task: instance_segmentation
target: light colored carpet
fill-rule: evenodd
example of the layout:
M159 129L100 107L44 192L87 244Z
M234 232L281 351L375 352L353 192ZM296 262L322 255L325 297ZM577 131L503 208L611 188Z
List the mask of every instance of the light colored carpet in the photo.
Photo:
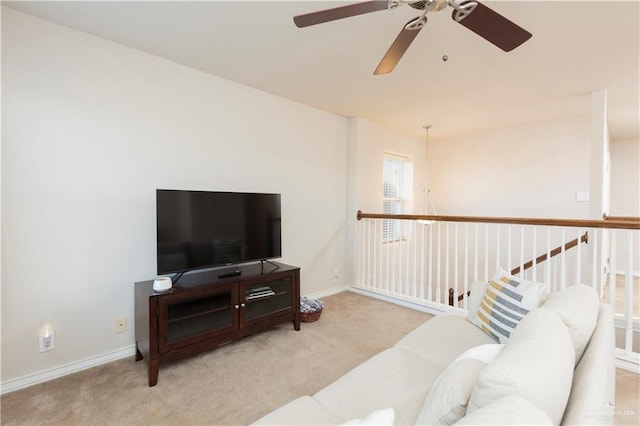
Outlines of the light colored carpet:
M24 424L92 425L113 424L192 424L225 425L248 424L289 401L306 394L313 394L371 356L391 346L404 335L431 317L427 314L349 292L324 298L325 308L319 321L304 324L297 333L289 323L274 329L190 358L161 366L157 386L147 387L147 364L143 361L135 363L133 357L94 368L2 396L1 419L3 425Z
M640 375L636 373L627 371L620 369L616 369L616 391L615 398L616 398L614 411L615 417L615 425L636 426L640 425Z
M250 423L291 400L303 395L314 393L370 357L387 348L430 317L426 314L349 292L325 298L325 309L319 321L314 323L303 323L301 331L297 332L288 324L196 356L160 367L158 386L147 387L147 366L145 362L134 362L133 357L94 368L2 396L1 401L1 424L6 425L99 425L110 424L241 425ZM638 425L640 407L638 374L617 370L615 425Z

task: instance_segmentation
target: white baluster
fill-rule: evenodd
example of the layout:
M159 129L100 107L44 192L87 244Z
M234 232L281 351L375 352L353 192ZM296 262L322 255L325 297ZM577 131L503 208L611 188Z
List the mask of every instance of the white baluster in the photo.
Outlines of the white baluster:
M474 281L478 281L478 260L479 254L478 250L479 232L479 225L480 224L476 223L474 225L475 229L474 248L474 275L473 277Z
M454 306L458 307L457 306L459 282L458 281L459 264L458 259L458 224L457 221L454 225L454 234L455 238L454 251L454 265L453 269L454 275L453 283L454 293Z
M433 288L432 284L433 274L433 224L429 231L429 249L428 254L429 258L428 271L428 299L431 303L433 300ZM439 225L440 222L437 222L439 228Z
M551 273L552 264L551 251L551 228L547 226L547 258L545 264L545 282L547 283L548 289L551 293L552 288Z
M484 266L484 281L487 282L489 281L488 258L489 248L489 242L488 244L489 236L489 224L485 224L485 244L484 257L485 255L484 261L485 259Z
M378 267L378 289L384 289L385 282L383 272L383 249L384 245L383 232L383 221L379 221L380 225L380 243L378 246L378 254L379 252L378 260L379 258Z
M537 227L533 226L532 229L533 234L532 235L533 242L532 243L533 247L532 248L532 281L537 281Z
M512 266L512 227L509 223L509 225L507 225L507 267L510 272L513 269Z
M445 299L449 297L448 296L448 289L450 284L449 275L449 267L450 269L449 260L450 243L449 234L449 222L446 223L446 231L445 266L445 271L444 290L445 294L444 295L445 298L444 304L448 304L448 300Z
M614 313L622 313L617 311L616 306L616 301L617 279L616 275L617 265L617 230L607 230L610 236L609 244L610 256L609 287L609 304L613 307ZM604 247L604 235L603 237L603 249Z
M500 237L500 224L496 224L496 269L500 267L501 267L500 260L500 250L501 246Z
M421 258L420 265L420 292L421 290L420 298L424 300L425 298L425 292L424 290L425 286L424 271L425 241L425 229L427 225L421 225L421 249L420 260Z
M566 253L564 244L565 240L565 228L563 227L561 231L561 270L560 285L560 289L564 289L566 285Z
M633 279L632 275L633 257L633 234L631 230L626 230L627 238L627 250L625 278L625 316L626 320L625 339L625 351L629 354L633 352L633 304Z
M391 257L391 242L387 233L386 246L386 257L385 261L386 265L385 272L385 291L391 291L391 277L390 273L391 269L390 267ZM390 223L389 220L388 227Z
M404 239L403 230L403 222L398 221L398 225L400 230L400 238L395 245L396 253L397 257L395 259L394 265L396 273L394 276L396 277L396 285L395 290L396 294L403 295L403 256L404 244L403 237Z
M436 254L437 255L436 268L436 303L442 303L440 287L441 279L440 281L441 273L441 252L442 246L441 241L442 243L441 234L441 222L438 222L438 236L437 240L438 246Z
M524 242L525 238L524 231L524 225L520 225L521 234L520 241L520 271L519 275L521 278L525 278L524 263Z
M582 259L581 228L577 227L577 240L575 270L575 280L573 284L581 283L582 281L581 277Z
M371 229L373 220L367 220L366 225L366 234L367 232L366 240L367 242L365 246L367 259L366 260L366 275L365 286L371 287L371 256Z
M464 267L463 272L464 270L463 281L463 292L464 296L463 303L463 308L466 312L467 308L468 276L468 260L469 238L469 224L465 222L465 236L464 259Z
M360 227L361 235L361 242L359 250L360 254L360 260L361 266L360 271L360 275L358 279L358 284L364 286L366 279L366 273L365 268L366 268L364 256L365 256L366 238L366 234L365 230L368 219L363 219L363 224L362 222Z
M408 296L410 293L410 281L409 270L411 247L412 242L413 238L410 225L412 224L412 221L405 221L405 227L407 231L408 237L406 244L407 251L406 249L405 267L405 282L406 292L405 296ZM412 293L415 297L415 286Z
M603 287L598 285L599 282L598 263L599 248L598 243L598 228L594 228L589 231L591 235L589 239L589 243L591 244L592 256L592 275L591 286L597 290L601 299L602 299L603 295Z

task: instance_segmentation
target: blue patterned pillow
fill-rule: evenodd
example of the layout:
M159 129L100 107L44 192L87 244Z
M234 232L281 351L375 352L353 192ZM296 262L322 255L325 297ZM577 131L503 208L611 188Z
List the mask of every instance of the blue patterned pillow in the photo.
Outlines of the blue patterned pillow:
M533 309L540 305L546 290L545 284L528 281L511 275L499 268L489 282L479 307L471 322L497 341L501 343L508 341L513 331L521 320Z

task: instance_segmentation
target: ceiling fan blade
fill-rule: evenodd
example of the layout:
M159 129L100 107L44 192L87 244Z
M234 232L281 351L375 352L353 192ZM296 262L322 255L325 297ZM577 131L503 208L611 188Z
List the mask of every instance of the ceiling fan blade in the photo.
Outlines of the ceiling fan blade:
M374 75L386 74L391 72L395 67L426 22L426 18L425 16L423 24L413 29L407 29L407 26L415 21L415 19L411 21L402 29L378 65L374 72Z
M471 12L466 16L458 10L454 10L452 16L453 19L506 52L508 52L523 44L533 35L503 16L479 2L464 2L459 5L462 8L469 6L473 3L478 3L474 8L470 8Z
M296 16L294 18L295 25L300 28L327 22L377 11L387 9L388 7L388 1L382 1L377 0L373 1L367 1L340 7L325 10Z

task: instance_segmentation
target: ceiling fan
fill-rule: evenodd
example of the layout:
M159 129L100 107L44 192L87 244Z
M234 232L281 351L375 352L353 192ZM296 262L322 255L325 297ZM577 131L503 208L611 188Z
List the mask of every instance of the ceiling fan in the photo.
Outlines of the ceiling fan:
M401 5L406 4L415 9L423 11L420 16L409 21L400 32L374 71L375 75L391 73L417 35L427 22L427 12L438 12L449 6L453 8L452 19L469 29L506 52L513 50L528 40L533 35L490 8L475 0L466 1L446 0L376 0L362 2L306 14L295 16L294 23L300 28L386 9L394 9Z

